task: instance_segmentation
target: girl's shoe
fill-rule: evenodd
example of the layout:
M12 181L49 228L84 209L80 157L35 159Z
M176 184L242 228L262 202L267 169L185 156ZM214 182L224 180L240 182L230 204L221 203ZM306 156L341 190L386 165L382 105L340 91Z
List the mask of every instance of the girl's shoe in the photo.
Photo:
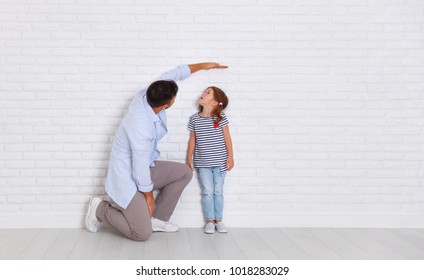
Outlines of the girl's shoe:
M210 222L208 223L207 223L204 229L204 232L208 234L212 234L215 233L215 224L211 222Z
M228 231L228 230L223 222L219 222L215 224L216 228L216 230L220 233L227 233Z

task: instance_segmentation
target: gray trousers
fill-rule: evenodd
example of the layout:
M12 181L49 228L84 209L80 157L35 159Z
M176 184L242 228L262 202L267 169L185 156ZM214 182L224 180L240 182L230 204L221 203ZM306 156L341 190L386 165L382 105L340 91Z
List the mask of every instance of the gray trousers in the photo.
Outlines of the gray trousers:
M151 167L151 178L154 184L153 189L159 191L156 200L156 207L152 217L165 221L169 220L186 185L191 181L193 174L192 170L186 165L181 163L166 161L155 161L155 167ZM126 209L113 207L108 201L102 201L99 205L96 211L96 215L99 220L115 228L124 235L132 240L141 241L147 240L152 233L152 228L149 210L144 196L142 192L137 192Z

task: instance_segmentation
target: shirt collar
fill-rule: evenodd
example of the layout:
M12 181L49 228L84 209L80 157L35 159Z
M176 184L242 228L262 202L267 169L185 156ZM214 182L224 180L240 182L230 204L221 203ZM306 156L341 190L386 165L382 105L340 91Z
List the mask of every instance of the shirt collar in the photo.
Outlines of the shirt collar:
M149 119L155 122L160 122L160 118L159 118L158 114L155 113L152 108L147 101L147 97L145 94L143 98L143 103L147 112Z

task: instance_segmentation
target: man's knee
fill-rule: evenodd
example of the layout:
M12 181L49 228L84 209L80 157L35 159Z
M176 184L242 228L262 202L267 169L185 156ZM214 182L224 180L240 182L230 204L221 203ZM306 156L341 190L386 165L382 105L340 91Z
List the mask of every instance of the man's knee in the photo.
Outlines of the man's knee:
M191 180L193 176L193 172L189 166L185 164L179 163L178 162L177 168L174 170L177 170L180 182L181 181L186 181L187 183L188 184Z
M189 181L191 180L193 176L193 172L191 168L186 165L185 166L185 175L184 175L187 180Z
M150 237L152 234L152 229L146 228L145 228L141 230L132 230L131 233L130 239L134 240L135 241L145 241L150 238Z

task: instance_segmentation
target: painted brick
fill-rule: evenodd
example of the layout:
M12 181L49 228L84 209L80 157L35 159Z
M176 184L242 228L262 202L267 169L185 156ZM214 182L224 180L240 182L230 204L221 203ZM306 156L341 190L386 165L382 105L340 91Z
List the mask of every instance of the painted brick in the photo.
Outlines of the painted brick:
M235 169L227 174L225 215L233 218L234 224L243 216L274 216L278 217L325 216L336 226L351 216L421 217L424 209L423 177L424 101L424 54L423 43L424 5L422 1L385 0L345 0L241 1L162 1L160 5L152 1L114 0L41 1L35 5L28 1L5 0L0 5L0 210L3 216L45 217L53 210L66 218L83 215L91 194L104 195L103 187L113 136L135 93L146 86L161 73L178 64L215 60L229 65L229 69L197 73L181 84L176 104L168 112L169 134L160 144L163 159L184 162L188 138L187 123L189 116L196 112L195 102L202 90L211 85L223 88L231 100L227 110L235 153ZM201 217L200 188L195 176L181 198L175 214L183 225L195 225L187 216ZM386 224L390 226L404 225L401 218L397 222L388 218ZM257 226L267 226L258 219Z

